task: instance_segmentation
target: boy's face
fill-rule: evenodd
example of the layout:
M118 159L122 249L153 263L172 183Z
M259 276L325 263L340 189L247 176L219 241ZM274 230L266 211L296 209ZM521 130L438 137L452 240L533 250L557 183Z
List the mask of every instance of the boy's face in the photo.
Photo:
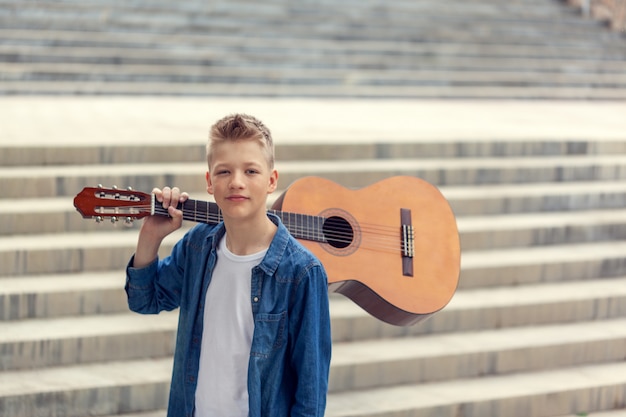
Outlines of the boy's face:
M255 140L238 140L236 141L226 141L213 146L211 161L206 177L207 183L207 191L215 197L216 202L222 211L225 219L234 219L241 220L266 218L266 210L267 196L275 190L277 185L278 174L276 170L270 168L262 145Z

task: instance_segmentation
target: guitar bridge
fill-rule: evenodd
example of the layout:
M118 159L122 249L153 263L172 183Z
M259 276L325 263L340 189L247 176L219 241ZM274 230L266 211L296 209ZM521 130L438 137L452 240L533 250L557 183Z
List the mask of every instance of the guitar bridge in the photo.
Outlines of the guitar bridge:
M413 277L413 263L412 259L414 256L414 231L411 218L411 210L409 209L401 208L402 243L401 244L403 275Z

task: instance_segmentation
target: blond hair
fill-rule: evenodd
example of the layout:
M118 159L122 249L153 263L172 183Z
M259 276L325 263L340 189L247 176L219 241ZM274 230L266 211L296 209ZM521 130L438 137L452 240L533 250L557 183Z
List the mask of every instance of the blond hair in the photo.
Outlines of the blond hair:
M212 152L214 145L227 141L250 140L257 140L262 146L266 154L269 167L273 170L274 164L274 146L270 131L260 120L253 116L245 114L231 114L219 120L211 127L209 135L209 141L206 147L207 159L209 166L211 165Z

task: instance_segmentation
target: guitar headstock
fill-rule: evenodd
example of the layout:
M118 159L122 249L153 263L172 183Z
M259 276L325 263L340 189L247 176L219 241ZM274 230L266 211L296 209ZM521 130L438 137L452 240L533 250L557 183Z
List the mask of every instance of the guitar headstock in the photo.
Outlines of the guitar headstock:
M123 219L126 223L130 224L134 219L146 217L152 214L153 202L153 195L136 191L130 188L123 190L116 187L109 188L99 187L85 187L74 199L74 205L78 212L85 218L92 218L99 222L106 218L110 218L113 223Z

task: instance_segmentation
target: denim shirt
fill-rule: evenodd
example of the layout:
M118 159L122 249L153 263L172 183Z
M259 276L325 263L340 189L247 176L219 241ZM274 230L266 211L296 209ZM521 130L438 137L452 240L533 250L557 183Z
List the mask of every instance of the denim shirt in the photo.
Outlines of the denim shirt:
M268 214L278 229L262 262L252 270L250 302L252 306L254 329L248 368L249 417L323 416L326 404L331 351L331 339L327 276L319 260L294 239L276 216ZM206 293L216 261L216 247L225 232L224 224L215 225L200 224L194 227L175 245L170 256L142 268L132 268L133 257L127 268L126 290L130 310L145 314L155 314L164 310L180 309L172 379L167 417L193 417L203 326L203 313Z

